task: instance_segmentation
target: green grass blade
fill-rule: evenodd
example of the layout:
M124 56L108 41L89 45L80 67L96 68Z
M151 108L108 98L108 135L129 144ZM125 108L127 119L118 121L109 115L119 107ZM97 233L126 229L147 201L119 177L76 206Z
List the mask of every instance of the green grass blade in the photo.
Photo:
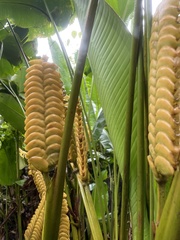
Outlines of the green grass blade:
M83 186L83 185L79 178L78 181L78 182L83 200L87 215L91 230L92 235L94 239L103 240L102 234L98 219L97 218L96 212L94 206L94 205L90 191L88 186Z

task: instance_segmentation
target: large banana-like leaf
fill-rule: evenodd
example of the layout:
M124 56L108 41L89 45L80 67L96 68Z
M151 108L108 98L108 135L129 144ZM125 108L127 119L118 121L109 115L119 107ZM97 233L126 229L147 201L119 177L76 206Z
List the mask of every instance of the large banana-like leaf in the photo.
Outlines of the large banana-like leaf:
M8 18L14 23L19 26L29 28L31 28L31 33L33 30L33 33L37 35L39 33L43 34L48 32L50 23L49 21L49 17L46 10L43 0L39 1L35 0L28 0L30 1L24 0L0 0L0 20L4 20L4 19ZM56 22L57 26L65 27L67 25L72 14L72 10L71 1L69 0L46 0L46 2L54 20Z
M125 129L127 101L128 97L127 95L129 74L131 41L132 37L130 33L127 30L126 26L110 7L103 1L99 1L97 12L88 55L94 76L107 124L110 135L121 172L123 177L123 164ZM130 203L133 222L133 234L135 239L137 228L137 171L137 104L135 100L134 105L133 129L132 136L131 160L130 173ZM81 25L84 21L85 13L88 6L88 1L78 0L74 0L77 13ZM145 213L145 234L144 239L148 239L148 223L147 216Z

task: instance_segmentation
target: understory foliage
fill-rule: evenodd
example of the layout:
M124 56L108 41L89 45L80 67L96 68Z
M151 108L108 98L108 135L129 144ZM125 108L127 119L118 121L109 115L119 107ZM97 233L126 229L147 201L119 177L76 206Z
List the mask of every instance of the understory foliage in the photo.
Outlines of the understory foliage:
M36 238L45 240L63 238L63 234L58 230L64 228L68 231L67 239L109 239L160 240L179 239L179 219L176 214L180 212L179 185L179 140L173 140L177 130L179 133L179 77L179 8L177 0L165 0L152 21L152 0L146 0L90 0L32 0L28 1L24 0L4 1L0 0L0 239L33 239L33 231L37 233ZM47 158L40 156L44 163L43 167L33 160L34 155L26 152L31 148L31 142L27 137L28 125L34 126L30 119L32 109L28 102L28 85L31 79L30 65L35 58L38 63L42 56L37 56L37 37L47 37L52 61L52 68L56 68L53 93L58 89L61 89L63 116L51 142L48 138L48 128L46 123L41 141ZM76 16L81 26L82 40L80 48L74 56L75 64L70 61L72 56L68 56L61 37L61 31L74 21ZM46 118L49 111L46 100L49 96L49 68L39 67L43 69L36 78L46 82L36 95L33 101L41 102L41 117ZM52 100L53 107L56 107L56 113L51 116L51 123L55 125L55 118L59 119L60 111L56 103ZM36 232L35 218L41 226L41 230ZM48 57L43 55L43 64L47 66ZM69 220L65 227L60 215ZM165 149L169 155L168 162L164 153ZM53 34L57 36L58 42L52 39ZM41 185L36 178L37 174L41 179ZM174 128L173 116L177 124ZM168 51L168 57L163 55ZM159 97L162 103L158 105ZM57 159L52 159L55 153ZM172 126L168 126L171 119ZM60 131L62 136L57 136ZM83 158L83 163L78 159ZM149 48L150 36L151 44Z

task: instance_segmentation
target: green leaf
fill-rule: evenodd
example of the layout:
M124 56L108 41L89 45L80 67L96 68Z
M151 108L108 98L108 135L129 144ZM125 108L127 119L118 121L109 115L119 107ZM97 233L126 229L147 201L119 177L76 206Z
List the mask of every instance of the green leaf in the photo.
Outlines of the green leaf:
M16 181L16 184L22 187L24 184L26 180L27 179L24 179Z
M63 54L57 42L49 38L48 40L51 53L53 61L58 66L59 66L61 76L61 80L63 81L65 89L67 94L69 94L71 89L71 80L68 68Z
M101 106L99 99L98 92L97 94L97 89L92 77L92 73L87 74L89 75L84 75L83 80L81 86L81 94L84 104L87 114L88 118L88 120L91 128L92 130L96 122L96 119L100 110ZM92 70L88 70L89 62L90 61L86 61L85 72L85 74Z
M26 55L29 59L36 58L38 44L37 43L37 39L33 40L35 41L30 41L25 43L23 46L23 51L24 51Z
M92 196L96 212L98 218L101 219L102 217L102 210L104 215L106 214L106 212L108 201L108 187L106 183L102 182L101 187L101 198L99 198L99 194L97 193L99 190L99 189L96 184L92 192Z
M132 37L125 25L110 7L104 1L100 1L97 11L88 55L100 99L104 113L110 137L114 147L114 151L116 156L121 174L123 178L124 142L127 104L128 96L127 97L130 63L130 53ZM133 228L133 235L137 230L137 102L135 96L133 119L132 145L131 150L130 183L130 205ZM75 5L82 29L86 11L89 1L75 0ZM148 222L147 213L146 211L144 223L146 232L144 239L148 239Z
M14 74L14 72L12 66L9 61L3 58L1 58L0 61L0 76L1 78L5 78L9 76Z
M17 179L16 172L16 158L15 143L14 139L10 139L12 140L6 141L3 144L3 146L0 150L0 184L3 185L10 185L14 184Z
M7 18L10 19L11 23L16 23L14 24L24 28L31 28L31 32L30 33L31 35L36 34L41 34L43 35L49 31L50 24L48 15L44 4L43 1L32 0L26 1L28 0L0 0L0 20L3 20ZM46 2L48 6L54 20L57 25L58 26L62 28L66 27L69 21L72 14L72 8L71 1L69 0L46 0ZM54 28L51 28L51 32L52 30Z
M103 129L102 133L99 140L100 140L101 145L102 145L107 152L113 152L113 146L110 140L108 132L104 129Z
M9 94L4 93L0 93L0 113L6 121L10 123L13 127L23 133L24 133L24 123L25 117L20 106L13 96Z
M103 109L100 109L97 119L92 132L93 137L94 141L98 141L101 135L103 130L106 125L106 124L103 111L101 110Z
M21 62L20 51L20 50L14 37L12 34L7 35L2 41L3 43L3 52L2 57L7 59L10 63L16 66L17 65Z
M11 81L15 83L16 84L18 88L18 92L20 93L24 93L24 86L26 71L26 67L24 66L23 65L11 79Z
M128 28L129 26L130 30L132 25L133 27L134 10L135 1L133 0L120 0L122 1L116 0L106 0L106 1L113 9L121 18L125 23Z

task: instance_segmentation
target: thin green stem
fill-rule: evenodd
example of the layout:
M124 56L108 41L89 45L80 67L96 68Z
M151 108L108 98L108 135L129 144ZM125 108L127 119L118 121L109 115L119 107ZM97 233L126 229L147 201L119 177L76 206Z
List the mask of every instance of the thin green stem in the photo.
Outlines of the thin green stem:
M72 238L73 240L77 240L79 239L78 236L77 226L76 228L75 223L71 214L70 215L70 220L71 226ZM69 189L66 183L65 185L65 191L67 196L67 200L68 206L71 210L72 209L71 198L70 199Z
M150 240L153 240L154 238L155 227L153 226L155 226L154 219L154 183L153 174L151 170L149 174L150 182L149 180L150 184L150 205L149 210L150 214L149 212L150 218Z
M149 44L151 33L152 17L152 0L144 0L144 4L145 12L144 16L145 22L145 26L144 43L144 51L145 55L144 57L145 59L144 63L146 63L145 66L146 69L145 74L146 78L148 78L149 70L150 57L149 48Z
M19 99L17 95L13 89L11 85L11 82L7 82L9 83L9 87L11 91L13 94L13 95L17 101L25 117L25 111L23 106L22 105L22 104Z
M90 127L88 132L85 124L85 130L87 138L89 150L90 156L92 160L92 167L94 175L96 186L97 184L97 190L98 188L97 195L98 201L101 201L102 197L104 190L103 192L101 185L102 187L103 182L101 172L99 160L99 158L97 154L94 141L92 137L92 133ZM103 206L103 204L99 204L100 208L101 215L102 221L102 227L104 238L106 240L107 238L107 230L105 218L105 212ZM87 123L89 126L89 122L87 117ZM95 165L94 159L96 159L96 163ZM89 135L90 133L90 137L89 139ZM91 141L90 139L91 137Z
M157 216L156 223L159 224L162 213L166 199L167 196L166 191L167 193L166 188L166 182L161 182L163 183L158 183L157 188L158 191L157 196Z
M145 187L145 183L144 164L145 158L144 151L144 91L143 93L144 85L143 64L142 48L140 51L138 66L138 78L137 82L138 86L138 94L137 99L138 97L137 103L138 107L137 122L137 239L139 240L143 240L144 238L144 213L145 201L146 197L144 193L146 192Z
M24 52L20 42L17 37L15 32L11 24L7 18L7 22L12 33L17 44L19 48L23 58L27 67L29 67L29 64L26 56Z
M97 6L98 0L92 0L89 6L87 18L83 34L78 57L74 78L72 86L72 89L69 101L65 123L64 132L61 145L61 149L58 163L57 172L55 178L52 183L51 188L49 192L51 194L47 194L47 200L45 212L45 220L43 232L43 240L57 239L58 235L59 226L61 213L62 201L64 187L64 183L66 166L66 161L68 154L71 137L74 119L80 88L86 59L89 44L93 25Z
M85 129L85 131L88 143L89 150L90 156L92 160L92 167L95 179L95 182L99 190L97 192L98 200L101 201L102 197L102 196L104 192L102 188L103 184L103 182L100 165L99 158L97 154L97 153L94 140L93 139L92 132L90 126L89 119L85 110L85 107L83 102L82 101L83 107L83 108L87 123L87 126L85 123L85 119L83 118ZM105 240L107 239L107 230L105 216L105 209L104 209L102 204L99 204L100 208L102 221L102 225L103 235ZM106 209L107 215L109 214L108 211L108 209ZM95 165L94 159L96 159L96 163ZM108 221L108 222L110 226L109 220L108 218ZM88 130L87 128L88 125ZM106 205L108 206L107 203ZM109 219L109 216L107 216L108 217ZM90 138L89 136L90 134Z
M21 102L20 101L17 95L11 86L10 82L8 82L9 87L4 83L2 79L0 79L1 84L6 88L9 92L17 101L24 115L25 115L25 112Z
M118 202L119 196L118 192L119 188L119 184L120 174L118 170L118 176L117 173L117 161L115 157L114 158L114 166L113 164L114 170L114 210L113 217L114 215L113 220L114 218L113 222L113 226L112 226L114 230L114 240L118 240L119 239L118 228L119 224L118 226L118 209L119 205Z
M22 219L21 217L22 205L20 197L20 187L17 183L15 186L16 196L17 211L17 215L18 231L18 239L21 240L22 240L22 235L23 237L22 230ZM19 134L17 130L16 132L15 138L16 148L16 168L17 180L21 179L20 178L19 161Z
M137 61L138 59L139 43L141 28L142 15L141 0L136 0L135 15L134 28L132 44L130 71L129 82L128 96L126 119L125 133L124 154L123 178L122 195L121 217L120 238L121 239L126 240L127 238L127 221L129 202L129 186L130 164L130 160L131 144L132 122L133 114L134 92L135 85L136 71Z
M69 59L68 55L63 43L59 34L59 32L55 22L54 21L52 16L46 3L46 0L43 0L44 4L46 8L47 12L52 24L53 24L57 37L63 53L65 58L66 63L68 67L69 72L71 77L72 80L74 76L74 72Z

